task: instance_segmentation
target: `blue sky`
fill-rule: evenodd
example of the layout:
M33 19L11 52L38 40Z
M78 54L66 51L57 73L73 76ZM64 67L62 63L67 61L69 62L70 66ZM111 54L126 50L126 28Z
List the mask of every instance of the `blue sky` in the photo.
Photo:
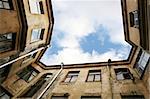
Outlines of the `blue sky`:
M51 43L51 47L47 49L47 50L43 56L40 61L47 65L57 65L61 63L62 62L65 64L73 64L82 63L99 62L106 61L110 58L113 60L122 60L127 59L130 51L131 47L124 39L124 33L122 19L121 4L120 0L52 0L53 6L54 20L55 20L53 33Z

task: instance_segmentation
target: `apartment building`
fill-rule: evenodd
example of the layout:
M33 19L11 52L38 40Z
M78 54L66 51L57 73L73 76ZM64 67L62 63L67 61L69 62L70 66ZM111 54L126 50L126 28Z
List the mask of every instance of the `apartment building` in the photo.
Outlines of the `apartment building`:
M47 0L1 0L0 3L0 79L1 84L4 80L5 80L8 75L8 78L10 74L10 76L19 68L23 68L24 66L25 65L30 64L35 61L37 57L40 52L41 51L45 49L49 46L52 33L52 30L54 22L53 14L52 10L51 1Z
M22 0L15 5L19 6L23 6L22 9L19 9L18 14L21 18L22 26L26 28L25 31L23 28L19 28L26 36L21 37L21 41L26 41L19 47L23 49L19 51L19 55L22 56L27 55L24 57L10 64L11 68L9 70L5 68L1 68L1 74L5 79L1 80L1 87L0 98L5 99L17 99L15 98L23 99L27 98L38 99L42 98L43 99L149 99L150 97L150 30L149 26L150 14L150 0L121 0L124 29L125 39L128 43L132 45L131 51L127 60L117 61L112 61L109 58L108 62L83 63L81 64L64 64L48 66L40 62L40 59L45 52L46 48L41 49L34 53L26 54L31 52L35 49L48 45L50 41L52 32L53 22L51 3L49 0ZM8 0L1 0L6 2ZM10 10L5 10L8 11L10 14ZM3 11L5 9L0 9ZM9 67L8 65L4 67ZM4 14L4 12L0 12ZM24 16L24 18L21 17Z

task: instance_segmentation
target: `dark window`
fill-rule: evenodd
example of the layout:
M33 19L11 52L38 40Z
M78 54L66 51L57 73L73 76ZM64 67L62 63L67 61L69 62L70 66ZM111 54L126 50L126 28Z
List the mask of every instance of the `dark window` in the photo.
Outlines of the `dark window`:
M87 81L89 82L92 81L90 82L97 81L101 81L101 70L90 70L88 74Z
M68 96L52 96L51 99L68 99Z
M101 99L101 96L81 96L81 99Z
M39 3L41 14L44 14L43 4L41 0Z
M14 33L9 33L5 34L0 34L0 53L3 52L13 50L15 47L16 34Z
M31 38L31 42L35 42L43 39L44 31L46 29L33 29L32 32Z
M139 20L138 15L138 11L137 10L129 13L130 15L130 26L133 27L138 28L139 26Z
M141 77L143 73L144 75L144 72L149 63L150 59L150 54L147 53L147 52L140 50L140 51L137 58L137 62L135 66L135 67L139 72L141 75Z
M44 14L43 4L42 1L33 0L29 0L29 4L31 13L34 14Z
M119 69L115 69L115 73L116 73L117 80L121 80L128 79L133 79L132 75L129 70L128 68L117 68Z
M39 71L38 71L31 66L29 66L25 68L16 74L20 77L20 79L26 80L24 81L29 82L33 79L38 75Z
M13 9L13 7L12 0L0 0L0 9Z
M75 82L77 79L79 72L80 71L70 71L67 75L67 77L66 77L64 82Z
M143 95L131 95L127 96L122 96L121 95L122 99L145 99Z
M9 61L10 60L10 56L4 58L0 58L0 65L1 65Z
M0 99L11 99L12 95L5 90L3 90L5 89L0 86Z
M32 97L39 89L40 91L40 89L42 86L43 84L44 86L45 82L49 80L52 76L52 74L50 73L46 74L45 74L32 86L31 87L24 95L20 96L23 97Z
M35 59L35 57L37 53L32 53L34 54L31 54L25 57L23 60L22 64L23 64L29 61L30 59L31 61L34 57Z

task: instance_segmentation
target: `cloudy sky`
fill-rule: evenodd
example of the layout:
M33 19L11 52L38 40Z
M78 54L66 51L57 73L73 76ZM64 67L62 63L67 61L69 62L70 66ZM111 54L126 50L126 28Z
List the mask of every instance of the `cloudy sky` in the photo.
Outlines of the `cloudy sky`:
M82 63L99 62L106 61L110 58L112 60L123 60L128 58L128 55L130 51L131 47L124 39L123 25L122 21L121 0L52 0L53 7L54 19L55 20L53 33L51 43L51 47L47 49L47 50L43 56L40 61L47 65L57 65L61 63L62 62L65 64L73 64Z

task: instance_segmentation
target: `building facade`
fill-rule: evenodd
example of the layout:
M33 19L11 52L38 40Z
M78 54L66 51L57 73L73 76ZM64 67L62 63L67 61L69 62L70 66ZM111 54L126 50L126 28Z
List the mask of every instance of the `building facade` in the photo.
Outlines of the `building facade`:
M1 83L0 98L5 99L17 99L15 98L23 99L27 98L28 99L68 99L150 99L150 26L150 0L121 0L125 39L132 47L130 54L127 60L117 61L112 61L109 58L108 62L87 63L81 64L69 64L67 65L63 64L51 66L47 66L40 62L40 59L46 50L45 46L47 46L50 42L52 30L54 22L52 11L52 6L50 0L25 0L19 1L15 0L9 4L13 4L13 10L15 7L16 11L10 11L10 9L4 9L4 5L0 10L1 16L0 14L0 24L4 24L4 26L0 27L0 35L11 33L15 32L19 37L15 39L18 40L18 44L16 46L16 53L11 52L11 50L3 51L0 57L6 57L14 54L13 59L17 60L11 63L6 66L4 64L9 62L3 62L2 66L5 66L0 69L1 78ZM14 21L10 21L7 14L11 14L13 17L13 14L19 18L14 17ZM7 3L7 0L1 0L2 4ZM14 23L10 23L8 26L9 21ZM12 24L19 24L14 26ZM3 17L7 17L3 19L1 20ZM11 29L9 25L11 25ZM8 8L8 6L5 7Z

